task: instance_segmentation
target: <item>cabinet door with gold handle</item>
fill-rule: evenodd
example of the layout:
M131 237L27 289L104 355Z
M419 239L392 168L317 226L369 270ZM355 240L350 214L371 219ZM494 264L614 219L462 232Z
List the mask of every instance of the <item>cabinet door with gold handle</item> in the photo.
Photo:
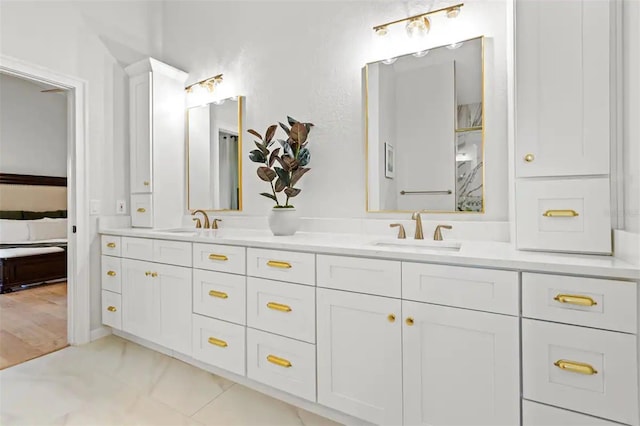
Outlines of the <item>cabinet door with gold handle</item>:
M208 343L212 345L220 347L225 348L228 346L228 343L225 341L217 338L211 337L208 338Z
M286 368L291 368L292 364L289 360L275 356L276 355L269 355L268 354L267 359L270 363Z
M289 305L277 303L275 302L268 302L266 306L270 309L282 312L290 312L293 310L292 309Z
M586 375L594 375L598 373L594 367L589 364L580 362L561 359L554 362L554 365L559 368L566 371Z
M289 269L293 266L288 262L283 261L269 260L267 263L268 266L275 268L285 269Z
M566 304L589 307L598 305L596 301L592 298L588 296L577 295L565 294L557 294L554 298L557 302Z

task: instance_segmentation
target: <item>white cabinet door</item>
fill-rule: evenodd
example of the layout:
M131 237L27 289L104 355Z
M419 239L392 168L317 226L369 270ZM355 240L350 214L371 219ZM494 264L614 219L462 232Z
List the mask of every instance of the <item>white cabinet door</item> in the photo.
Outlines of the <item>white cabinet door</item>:
M151 275L155 264L148 262L123 258L122 263L122 327L124 331L153 342L160 343L160 301L161 293L159 288Z
M517 425L520 421L520 395L518 318L481 312L413 302L403 301L403 351L404 423L410 425Z
M610 106L609 84L610 32L610 2L606 0L545 0L517 0L516 5L516 171L518 177L545 176L592 175L609 174Z
M396 299L317 288L317 366L318 403L373 423L398 425L402 423L402 396L401 301Z
M150 193L152 190L152 170L151 166L152 152L152 74L149 72L130 77L130 154L131 176L131 193Z
M191 354L192 347L191 343L192 333L192 298L191 294L192 280L192 268L181 267L161 264L153 264L152 278L155 286L159 288L160 294L160 301L159 318L161 339L160 344L166 347L187 355Z

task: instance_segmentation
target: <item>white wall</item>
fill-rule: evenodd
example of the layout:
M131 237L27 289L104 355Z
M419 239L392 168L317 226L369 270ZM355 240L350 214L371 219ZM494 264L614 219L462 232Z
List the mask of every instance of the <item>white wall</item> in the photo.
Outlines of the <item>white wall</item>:
M0 172L48 176L67 176L67 102L65 94L51 93L40 93L45 88L29 81L0 73Z
M285 120L287 115L316 124L310 135L311 171L301 181L302 192L294 201L304 216L339 217L365 217L365 171L361 76L361 69L365 63L417 50L416 45L409 45L404 37L387 50L370 28L374 25L424 10L424 4L402 2L306 1L294 2L167 1L164 5L163 60L190 72L189 83L223 72L225 81L217 90L220 97L246 95L247 119L246 128L255 128L262 133L269 124ZM457 20L434 19L431 32L424 40L424 49L482 35L489 37L486 55L487 112L486 179L487 213L483 215L455 215L433 216L457 220L508 220L508 191L506 118L506 1L480 0L466 3ZM259 194L268 188L255 175L255 163L243 161L244 211L249 214L265 215L272 204ZM245 160L251 148L251 142L243 146ZM405 32L402 24L393 30Z

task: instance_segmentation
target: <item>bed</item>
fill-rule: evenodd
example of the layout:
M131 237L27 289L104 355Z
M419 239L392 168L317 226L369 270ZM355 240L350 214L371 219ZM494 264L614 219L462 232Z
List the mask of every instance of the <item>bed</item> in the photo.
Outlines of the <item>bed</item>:
M25 286L67 279L67 244L66 178L8 174L0 173L0 293L5 293Z

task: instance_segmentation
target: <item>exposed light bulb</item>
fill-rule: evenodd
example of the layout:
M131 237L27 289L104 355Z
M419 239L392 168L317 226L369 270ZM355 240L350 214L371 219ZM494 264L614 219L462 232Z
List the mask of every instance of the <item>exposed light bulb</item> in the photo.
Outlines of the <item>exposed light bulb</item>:
M422 36L428 33L431 25L429 17L421 17L412 19L407 23L406 28L407 35L410 37L418 36Z
M224 99L219 99L212 102L216 105L220 105L224 104L226 100Z
M448 47L446 48L452 50L457 49L463 45L463 42L459 42L457 43L453 43L449 45L445 46Z
M460 12L460 7L455 7L448 9L446 12L447 17L450 18L455 18L459 16Z
M398 58L396 57L392 57L394 58L389 58L382 60L383 63L387 65L390 65L396 62Z
M383 26L375 29L375 31L376 35L380 36L384 36L388 34L388 28L387 26Z
M425 56L431 51L429 50L424 50L422 51L421 51L413 53L413 56L417 58L420 58Z

